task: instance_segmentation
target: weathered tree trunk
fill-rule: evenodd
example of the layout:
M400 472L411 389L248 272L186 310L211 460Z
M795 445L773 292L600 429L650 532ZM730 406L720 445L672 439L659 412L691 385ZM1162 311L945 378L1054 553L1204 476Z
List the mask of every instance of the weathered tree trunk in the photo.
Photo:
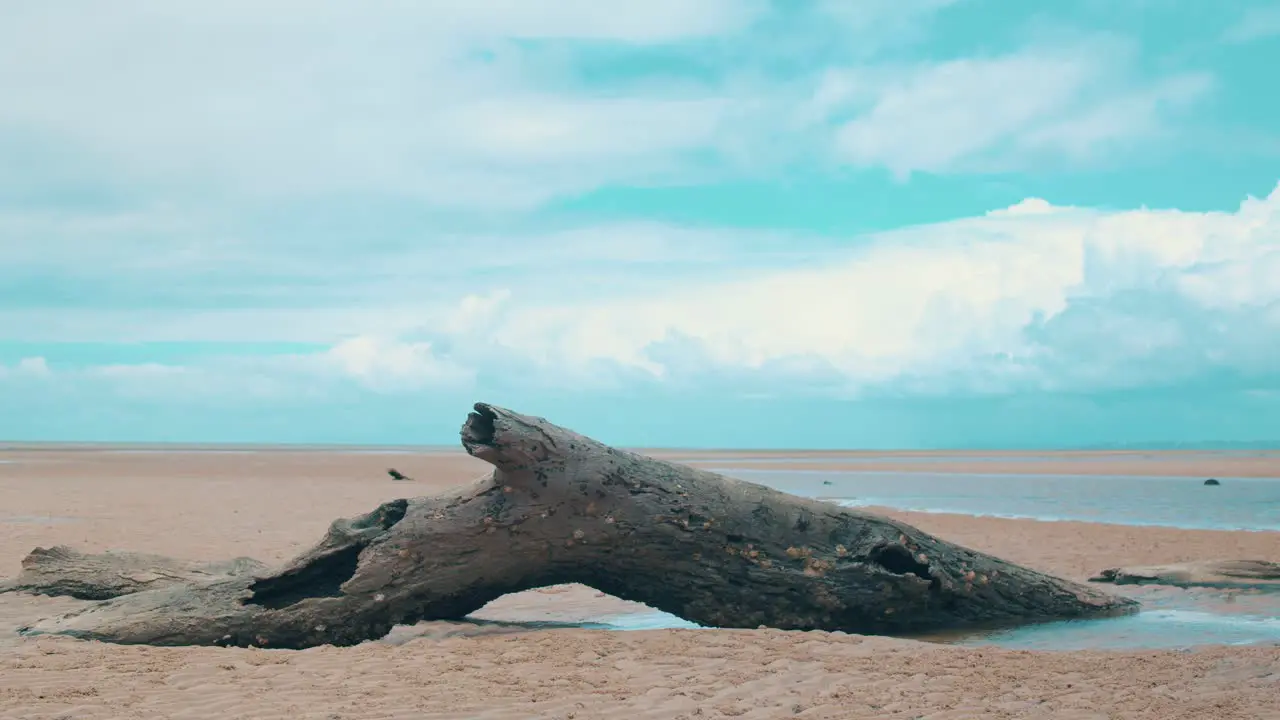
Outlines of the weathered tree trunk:
M136 555L77 556L74 571L80 596L119 594L77 613L36 624L25 633L58 633L119 643L264 646L294 648L330 643L344 645L380 637L397 624L429 619L460 619L503 594L559 583L583 583L621 598L642 602L703 625L739 628L825 629L868 634L896 634L1131 611L1137 603L1018 566L935 538L903 523L612 448L540 419L479 403L461 430L465 450L496 467L491 476L449 495L387 502L367 515L334 522L324 540L275 572L176 582L142 592L110 581L126 558L133 568ZM46 562L35 575L31 561L13 587L38 592L67 591L67 579ZM83 585L96 576L105 579L89 593Z
M1248 589L1268 591L1280 591L1280 564L1261 560L1215 560L1155 566L1136 566L1105 569L1090 581L1120 585L1139 585L1143 584L1232 589Z

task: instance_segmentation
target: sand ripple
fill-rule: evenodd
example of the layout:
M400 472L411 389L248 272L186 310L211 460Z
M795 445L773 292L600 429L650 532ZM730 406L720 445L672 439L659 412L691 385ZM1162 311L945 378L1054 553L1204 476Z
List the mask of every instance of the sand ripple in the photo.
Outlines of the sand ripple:
M904 641L833 634L766 631L664 631L621 633L582 630L438 640L418 639L403 645L369 644L355 648L292 651L115 647L54 639L25 642L0 657L0 718L312 718L328 720L459 718L514 720L521 718L892 718L1115 718L1280 718L1280 648L1169 653L1043 653L947 648Z

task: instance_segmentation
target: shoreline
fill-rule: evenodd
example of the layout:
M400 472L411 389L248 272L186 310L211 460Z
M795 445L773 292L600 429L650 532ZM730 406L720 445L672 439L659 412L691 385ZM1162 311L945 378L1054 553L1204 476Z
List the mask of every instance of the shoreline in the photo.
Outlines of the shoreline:
M1006 520L1022 522L1051 524L1072 523L1084 526L1123 527L1141 529L1175 530L1180 531L1261 534L1276 534L1277 548L1280 549L1280 528L1246 528L1192 527L1180 525L1139 522L1110 522L1098 520L1082 520L1070 518L1050 518L1035 516L987 513L967 513L949 510L907 509L881 505L841 505L847 509L860 510L876 514L892 516L899 514L915 518L919 516L950 516L961 519L989 520ZM918 520L910 520L909 524L917 524Z
M1118 476L1280 479L1280 450L1070 451L1053 450L1035 451L857 451L761 451L633 449L629 451L708 470L717 469L830 472L901 472L982 475ZM59 463L104 463L112 466L133 461L146 465L184 459L207 466L232 465L245 457L262 456L293 465L317 465L326 460L353 467L364 465L377 472L389 465L472 464L480 471L487 467L454 447L411 448L267 446L228 446L224 447L89 445L69 447L47 447L0 443L0 471Z
M787 448L677 447L616 445L616 449L665 457L725 456L766 458L782 456L812 457L881 456L952 456L969 454L998 456L1043 455L1144 455L1151 454L1174 455L1209 454L1280 454L1280 441L1278 444L1234 447L1183 447L1171 448L1137 446L1121 448L1072 447L972 448ZM454 442L439 444L293 443L249 442L118 441L34 441L0 440L0 452L17 451L73 452L117 449L166 451L241 450L331 451L336 452L360 451L417 452L463 452Z
M687 460L686 464L705 469L713 468L764 471L867 473L932 473L949 475L1076 476L1120 476L1259 479L1280 479L1280 454L1237 456L1210 456L1197 453L1179 458L1162 454L1138 457L1122 456L1078 455L1043 456L1030 461L1024 456L982 456L989 459L980 460L964 455L898 456L859 456L859 462L819 459L804 461L785 460L763 462L732 458Z

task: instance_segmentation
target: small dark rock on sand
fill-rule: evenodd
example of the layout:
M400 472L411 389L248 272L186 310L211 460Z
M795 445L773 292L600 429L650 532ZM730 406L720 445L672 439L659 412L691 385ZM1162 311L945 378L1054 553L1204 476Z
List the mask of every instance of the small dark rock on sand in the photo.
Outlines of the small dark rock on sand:
M413 479L404 475L397 470L393 468L387 471L393 480L398 481L410 481Z

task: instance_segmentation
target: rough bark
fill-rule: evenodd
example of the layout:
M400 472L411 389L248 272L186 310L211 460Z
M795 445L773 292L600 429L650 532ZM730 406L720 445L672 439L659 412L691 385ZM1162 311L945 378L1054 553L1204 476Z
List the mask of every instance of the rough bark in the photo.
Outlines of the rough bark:
M12 580L0 583L0 592L19 592L70 597L89 600L102 600L166 587L194 585L267 571L269 566L250 558L243 557L221 562L197 562L150 554L110 551L100 554L87 554L65 546L56 546L48 549L36 548L23 560L21 574Z
M1259 560L1218 560L1154 566L1140 566L1105 569L1090 581L1123 585L1138 585L1145 584L1184 587L1202 587L1280 591L1280 564Z
M496 468L490 476L448 495L390 501L364 516L335 521L323 541L279 570L180 583L120 596L25 629L28 634L57 633L113 642L165 645L249 645L290 648L351 644L383 636L394 625L428 619L460 619L503 594L559 583L580 582L624 599L642 602L703 625L736 628L822 629L871 634L900 634L1132 611L1137 603L1085 585L1058 579L939 539L891 519L791 495L705 471L618 450L540 419L479 403L461 430L464 449ZM25 590L52 591L67 585L63 579L49 574L25 578ZM97 573L106 578L125 556L102 555Z

